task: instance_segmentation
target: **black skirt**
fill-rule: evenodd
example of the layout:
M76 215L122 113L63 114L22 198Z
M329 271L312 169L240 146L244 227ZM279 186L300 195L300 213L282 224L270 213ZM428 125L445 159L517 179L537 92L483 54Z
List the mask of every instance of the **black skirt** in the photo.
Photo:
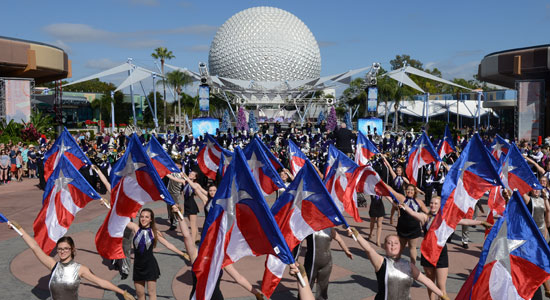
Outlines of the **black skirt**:
M429 262L425 259L423 255L421 257L421 266L425 267L438 268L449 268L447 244L446 246L446 243L444 247L442 250L439 258L435 267Z
M133 281L153 281L157 280L160 276L160 270L157 262L153 254L153 247L151 246L141 254L138 250L134 250L134 260L133 277Z
M419 221L415 219L402 209L400 209L400 215L398 219L398 223L396 228L397 234L400 238L411 239L417 238L422 236L422 232L421 227Z
M369 210L369 216L372 218L380 217L384 217L385 215L385 210L382 198L374 196L371 196L371 202Z
M194 195L189 197L184 197L184 216L195 215L196 215L199 213L199 209L194 197Z

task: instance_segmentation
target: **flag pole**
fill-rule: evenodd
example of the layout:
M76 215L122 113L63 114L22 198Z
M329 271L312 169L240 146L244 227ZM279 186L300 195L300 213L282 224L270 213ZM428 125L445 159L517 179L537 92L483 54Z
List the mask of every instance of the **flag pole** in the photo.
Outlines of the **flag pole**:
M18 224L10 222L11 221L8 221L8 225L21 236L23 236L22 232L19 230L20 226Z

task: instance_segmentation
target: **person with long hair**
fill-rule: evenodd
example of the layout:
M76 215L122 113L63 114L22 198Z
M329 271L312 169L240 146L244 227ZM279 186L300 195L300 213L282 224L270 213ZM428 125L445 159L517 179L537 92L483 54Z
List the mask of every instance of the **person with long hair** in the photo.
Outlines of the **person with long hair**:
M154 212L149 208L143 208L139 215L139 224L131 222L126 226L133 231L134 259L133 270L133 279L137 295L139 300L145 300L145 285L147 285L147 290L149 295L149 299L153 300L157 299L156 292L156 282L160 275L160 270L157 262L153 254L153 250L160 241L166 248L183 257L186 255L171 243L167 241L156 227Z
M449 263L448 258L447 246L446 243L435 266L429 262L421 255L421 263L428 278L437 284L438 288L444 293L446 293L446 279L447 281ZM428 231L436 215L440 208L440 203L441 199L438 195L431 198L430 206L430 210L428 214L415 211L407 205L403 204L399 204L399 208L420 222L423 227L425 233ZM471 226L476 225L482 225L489 229L492 225L484 221L468 219L465 218L460 220L458 224ZM429 288L428 290L429 300L435 300L436 297Z
M47 268L51 271L51 275L48 286L53 300L65 300L78 299L78 291L82 277L104 289L113 291L124 296L125 300L135 299L129 293L116 286L112 283L95 275L88 267L74 261L76 250L75 244L72 238L68 236L61 237L56 244L57 255L60 259L57 261L42 250L34 238L29 235L15 222L8 222L8 226L11 228L15 227L22 233L22 237L25 242L39 261Z
M401 208L396 229L402 247L402 251L405 246L409 246L411 263L415 264L417 259L417 247L419 238L422 236L422 230L419 221L414 218L409 214L405 213L403 208ZM412 184L407 184L405 188L405 195L398 193L390 187L388 187L400 204L403 204L409 207L413 210L417 212L421 211L425 213L430 212L422 201L417 201L417 188Z
M415 280L423 284L442 299L449 300L450 298L435 285L433 281L420 272L414 263L405 260L401 258L402 246L400 239L396 234L390 234L385 237L384 243L385 257L379 254L370 246L369 242L364 239L355 228L348 228L348 234L356 237L359 244L366 253L375 270L378 284L378 290L374 300L405 300L410 299L410 288Z

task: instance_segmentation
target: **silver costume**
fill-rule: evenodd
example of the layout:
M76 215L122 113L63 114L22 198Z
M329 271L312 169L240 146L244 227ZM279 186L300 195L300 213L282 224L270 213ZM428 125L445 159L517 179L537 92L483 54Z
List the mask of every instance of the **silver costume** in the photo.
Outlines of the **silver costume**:
M49 287L52 299L57 300L67 300L78 299L78 289L80 284L80 280L79 271L81 264L77 263L73 260L69 261L71 262L66 263L58 262L55 266L52 272L51 277L49 283Z
M412 272L410 262L403 259L395 260L391 258L385 258L386 262L385 285L386 292L385 290L386 299L391 300L403 300L410 299L410 288L413 282Z
M541 233L544 235L545 229L545 213L546 209L544 201L545 201L543 198L539 197L531 197L531 204L532 208L531 213L536 224Z
M308 253L312 252L314 256L312 259L313 263L309 275L310 283L311 287L316 282L316 299L328 299L328 291L329 279L332 268L332 256L331 254L332 228L328 228L323 230L315 232L313 235L313 251L310 250L308 245Z

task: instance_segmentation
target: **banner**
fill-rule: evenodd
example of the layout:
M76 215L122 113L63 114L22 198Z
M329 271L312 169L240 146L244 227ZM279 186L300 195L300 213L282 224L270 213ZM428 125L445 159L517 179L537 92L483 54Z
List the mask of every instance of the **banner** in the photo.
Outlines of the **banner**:
M375 86L370 86L372 87L368 87L367 92L367 108L368 112L376 112L377 110L377 104L378 92L378 88Z
M201 85L200 84L198 93L199 97L199 105L200 111L206 112L209 111L209 97L210 87L207 85Z
M16 122L22 122L20 121L28 122L30 118L31 112L31 106L30 102L31 98L30 81L28 80L5 80L4 83L5 83L6 115L6 121L14 120Z

